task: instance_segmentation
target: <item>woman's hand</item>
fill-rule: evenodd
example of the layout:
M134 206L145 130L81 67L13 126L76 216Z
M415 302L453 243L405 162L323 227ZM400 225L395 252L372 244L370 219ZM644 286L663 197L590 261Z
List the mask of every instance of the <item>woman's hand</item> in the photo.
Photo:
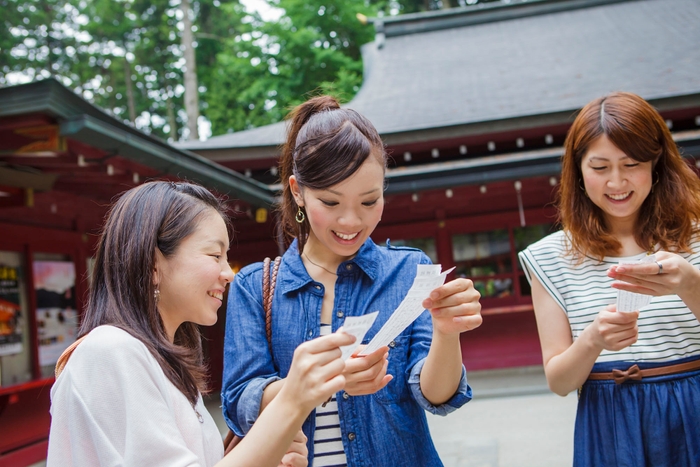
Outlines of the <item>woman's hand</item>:
M629 264L610 266L607 275L615 280L612 285L613 288L624 290L631 292L655 296L670 295L674 294L682 296L691 292L698 287L700 280L700 271L679 255L663 251L655 252L656 262Z
M278 467L306 467L308 464L308 457L307 438L303 431L299 430L296 435L286 454L284 456Z
M357 356L365 346L361 344L350 359L346 360L343 374L345 378L345 392L353 396L373 394L386 386L394 376L386 374L388 366L388 347L384 346L365 356Z
M638 331L637 320L639 315L639 311L631 312L617 312L615 305L608 305L605 309L600 311L598 315L586 330L591 333L590 337L594 345L602 350L617 351L627 347L637 341L638 337Z
M480 326L482 322L482 317L480 313L481 307L479 302L480 296L479 292L475 289L471 280L462 278L458 278L439 287L432 291L427 299L423 301L422 305L431 312L434 329L443 334L450 335L472 330Z
M356 340L354 336L339 331L330 335L321 337L304 343L295 349L292 363L284 384L277 397L296 405L308 413L346 385L343 373L346 364L341 358L341 346L352 344Z

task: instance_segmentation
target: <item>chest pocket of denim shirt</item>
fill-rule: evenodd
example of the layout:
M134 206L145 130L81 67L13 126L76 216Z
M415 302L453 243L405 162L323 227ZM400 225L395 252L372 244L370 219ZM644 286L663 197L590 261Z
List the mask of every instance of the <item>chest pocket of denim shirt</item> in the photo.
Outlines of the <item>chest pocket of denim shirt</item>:
M407 401L411 397L406 378L407 368L407 358L409 350L410 336L404 335L398 335L389 346L389 354L388 358L389 362L387 373L393 376L393 378L386 387L375 393L373 396L377 401L386 404L393 404Z

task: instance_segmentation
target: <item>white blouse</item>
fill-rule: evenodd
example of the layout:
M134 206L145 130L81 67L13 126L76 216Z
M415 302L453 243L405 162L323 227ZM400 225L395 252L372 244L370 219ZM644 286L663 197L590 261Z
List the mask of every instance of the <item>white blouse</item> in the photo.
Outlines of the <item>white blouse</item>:
M155 359L143 343L126 332L113 326L101 326L93 330L76 349L51 390L51 421L47 466L169 466L211 466L223 458L223 444L218 428L203 403L201 394L194 408L182 392L171 383Z

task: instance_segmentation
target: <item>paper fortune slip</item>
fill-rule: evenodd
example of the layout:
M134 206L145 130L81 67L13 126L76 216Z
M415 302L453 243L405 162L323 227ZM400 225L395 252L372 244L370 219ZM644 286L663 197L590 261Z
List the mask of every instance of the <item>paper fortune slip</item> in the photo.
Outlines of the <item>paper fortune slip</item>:
M618 289L617 304L616 309L620 312L633 312L639 310L650 303L652 297L649 295L635 293ZM654 254L646 256L637 262L620 262L619 265L628 265L644 263L649 263L657 261Z
M425 309L421 304L434 289L444 284L446 277L455 267L441 273L441 265L417 265L417 272L413 283L403 300L384 325L359 355L367 355L381 347L386 346L423 313Z
M359 346L366 333L372 326L378 314L378 310L374 312L360 316L351 316L346 318L342 327L343 332L353 335L356 339L354 343L349 345L340 347L342 354L342 359L346 360L351 357L353 353Z

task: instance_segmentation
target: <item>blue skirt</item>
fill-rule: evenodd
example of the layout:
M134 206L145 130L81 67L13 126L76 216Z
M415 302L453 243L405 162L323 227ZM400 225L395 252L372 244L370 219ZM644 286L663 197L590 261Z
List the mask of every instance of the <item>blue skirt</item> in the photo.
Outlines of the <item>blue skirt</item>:
M640 381L629 380L619 385L612 380L586 381L580 392L574 435L574 467L664 467L700 467L700 369L689 372L645 378ZM609 372L615 369L625 370L636 363L641 369L645 369L697 360L698 356L664 363L620 362L597 363L592 372Z

